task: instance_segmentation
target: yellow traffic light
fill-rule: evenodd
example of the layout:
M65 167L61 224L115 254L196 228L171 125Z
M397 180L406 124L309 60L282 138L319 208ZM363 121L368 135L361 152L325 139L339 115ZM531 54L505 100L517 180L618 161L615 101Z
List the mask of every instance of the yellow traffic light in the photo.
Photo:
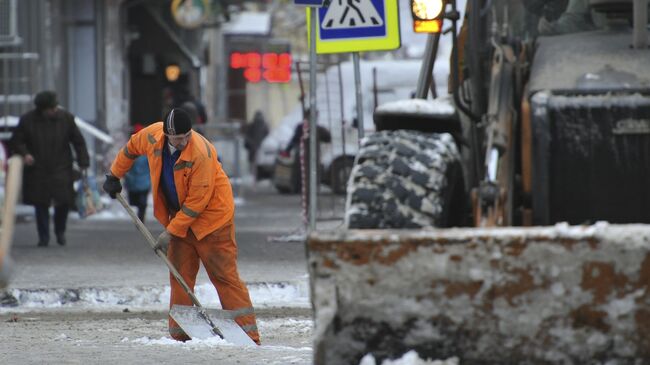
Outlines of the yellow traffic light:
M413 23L414 31L418 33L440 33L442 26L442 16L444 12L444 7L445 3L444 0L411 0L411 11L413 19Z

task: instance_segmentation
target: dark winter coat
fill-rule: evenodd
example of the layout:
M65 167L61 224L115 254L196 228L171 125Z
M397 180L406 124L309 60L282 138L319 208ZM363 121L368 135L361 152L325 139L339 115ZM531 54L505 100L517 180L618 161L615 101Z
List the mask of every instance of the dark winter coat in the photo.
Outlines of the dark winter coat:
M269 131L268 127L266 123L262 114L258 112L256 112L252 122L248 125L246 127L244 132L245 136L245 140L244 147L248 150L249 154L249 162L254 163L256 153L265 137L268 135Z
M71 149L71 144L75 151L78 165L82 169L86 169L89 165L89 156L84 139L75 122L72 114L62 109L57 109L56 114L53 118L48 118L39 111L33 110L21 116L19 124L13 134L10 142L13 152L24 156L30 153L34 158L34 164L30 166L25 165L23 181L23 201L27 204L39 205L62 204L74 204L73 175L73 157Z
M303 139L304 125L304 121L295 126L293 136L285 148L285 151L290 152L294 148L299 148L301 139ZM317 125L317 131L316 138L318 149L320 149L320 143L330 143L332 138L330 133L328 129L320 125Z

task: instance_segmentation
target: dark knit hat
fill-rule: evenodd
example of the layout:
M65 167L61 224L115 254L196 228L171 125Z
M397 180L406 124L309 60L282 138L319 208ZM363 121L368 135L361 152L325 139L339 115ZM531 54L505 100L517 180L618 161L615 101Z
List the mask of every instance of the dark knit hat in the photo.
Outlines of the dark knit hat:
M42 110L48 109L50 108L54 108L58 106L58 102L56 93L52 91L42 91L37 94L34 99L34 103L37 109Z
M182 109L178 108L174 108L166 115L163 121L163 130L165 134L172 135L177 135L184 134L190 131L192 127L191 119L187 112Z

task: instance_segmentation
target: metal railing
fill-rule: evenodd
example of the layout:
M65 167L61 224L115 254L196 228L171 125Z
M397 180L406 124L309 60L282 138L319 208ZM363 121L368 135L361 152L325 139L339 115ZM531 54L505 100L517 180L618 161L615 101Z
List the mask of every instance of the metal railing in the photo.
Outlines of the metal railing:
M38 65L39 57L37 53L27 53L0 53L0 116L16 115L20 115L32 108L31 103L33 96L37 90L39 77L39 69Z
M22 41L18 35L17 6L17 0L0 0L0 46L11 46L19 44Z

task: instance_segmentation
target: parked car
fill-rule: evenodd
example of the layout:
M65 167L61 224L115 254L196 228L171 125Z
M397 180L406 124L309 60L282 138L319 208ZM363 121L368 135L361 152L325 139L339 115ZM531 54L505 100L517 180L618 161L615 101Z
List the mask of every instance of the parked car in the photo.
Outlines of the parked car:
M352 62L343 62L340 66L340 79L339 66L335 65L327 69L325 73L319 75L317 88L318 124L328 130L332 137L331 143L323 143L321 147L320 163L322 167L321 182L330 186L335 193L344 193L349 173L358 149L358 132L356 126L356 103ZM368 61L363 60L361 64L361 81L364 104L363 109L364 131L373 132L372 114L377 104L410 97L416 83L421 61L414 60ZM289 166L300 167L288 160L296 157L289 155L280 156L292 137L296 126L302 122L302 105L296 105L280 122L263 141L256 155L257 178L268 177L273 179L278 190L287 193L295 193L301 190L295 183L287 187L286 183L296 181L285 177L296 173L287 174L277 179L273 176L276 170L284 174Z

